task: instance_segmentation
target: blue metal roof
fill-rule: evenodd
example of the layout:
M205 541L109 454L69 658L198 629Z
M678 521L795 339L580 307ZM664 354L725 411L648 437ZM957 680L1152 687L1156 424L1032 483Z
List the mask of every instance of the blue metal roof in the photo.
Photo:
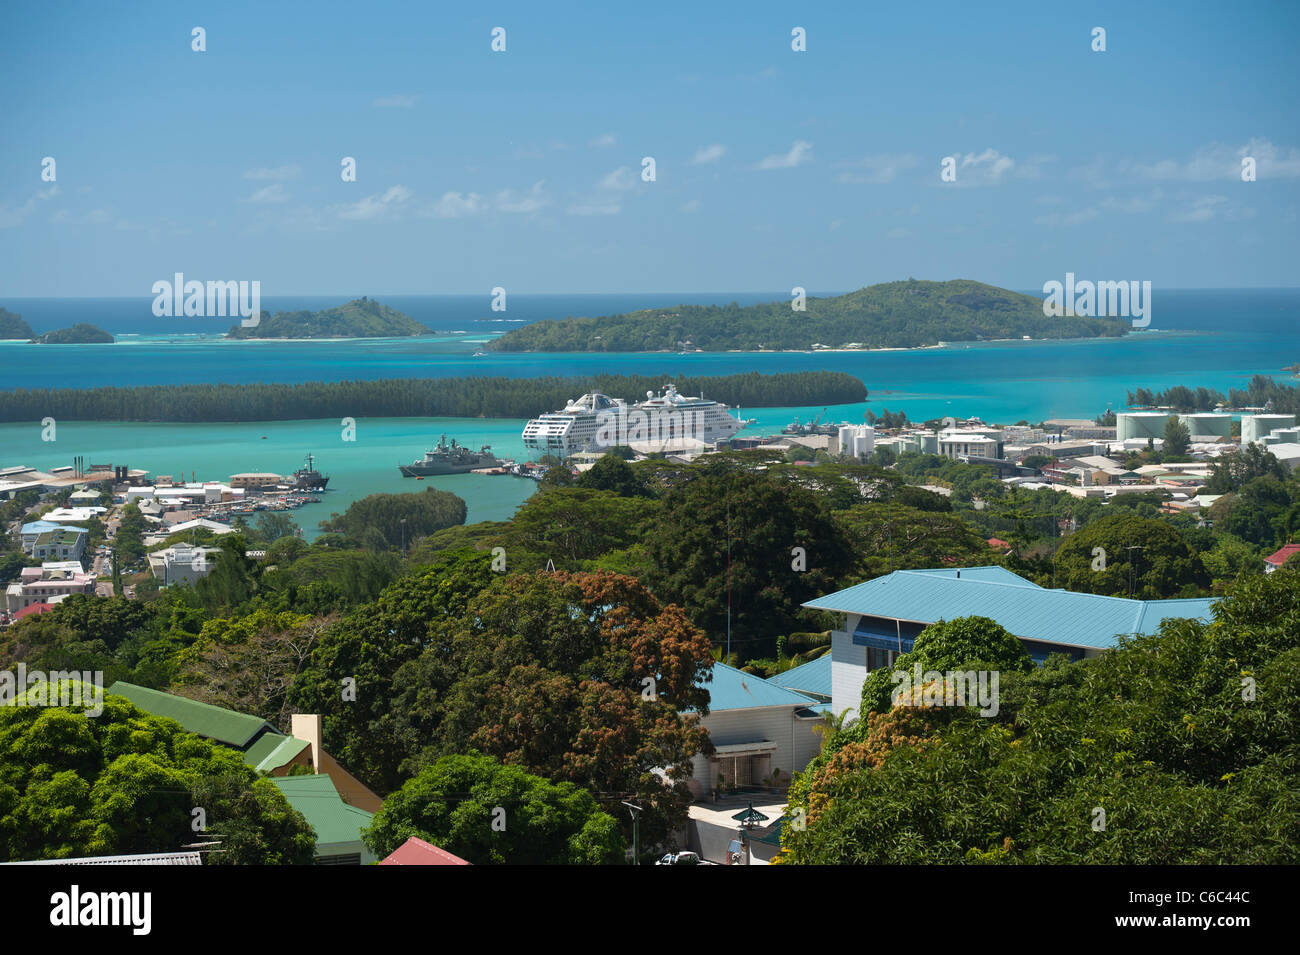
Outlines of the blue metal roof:
M802 604L810 608L928 624L968 616L990 617L1017 637L1065 646L1098 649L1114 647L1118 634L1153 633L1163 619L1187 617L1210 621L1213 598L1145 601L1042 588L1001 568L985 567L896 572Z
M719 662L714 662L712 673L712 682L704 685L710 694L709 711L733 710L755 707L778 706L808 707L813 701L808 697L770 682L758 676L747 673Z
M831 696L831 653L826 653L816 659L795 667L769 678L768 682L787 689L815 694L821 696Z

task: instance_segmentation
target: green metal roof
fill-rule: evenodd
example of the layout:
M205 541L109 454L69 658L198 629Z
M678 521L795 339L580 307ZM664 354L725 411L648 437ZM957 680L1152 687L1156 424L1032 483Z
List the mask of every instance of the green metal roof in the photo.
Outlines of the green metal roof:
M281 736L274 726L262 718L119 681L108 687L108 693L125 697L141 709L151 714L176 720L188 731L243 750L260 734L267 731Z
M308 741L281 734L268 732L259 737L244 753L245 762L260 772L269 772L286 765L311 745Z
M1061 646L1103 649L1115 646L1117 634L1154 633L1163 619L1185 617L1210 621L1213 599L1138 600L1042 588L999 567L982 567L897 572L806 602L803 607L927 624L967 616L983 616L993 619L1018 638Z
M276 777L270 780L280 788L293 808L302 813L315 830L317 845L359 842L361 830L371 824L373 814L347 804L342 799L329 776L324 774Z

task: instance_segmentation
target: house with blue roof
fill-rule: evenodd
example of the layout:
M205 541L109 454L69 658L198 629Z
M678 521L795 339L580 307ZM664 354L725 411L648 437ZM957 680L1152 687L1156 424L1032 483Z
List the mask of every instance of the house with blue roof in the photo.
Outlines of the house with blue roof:
M769 678L768 682L805 695L821 703L829 704L832 698L832 657L830 653L826 653L819 657Z
M704 685L710 694L709 714L701 719L701 724L708 732L716 750L712 756L696 755L689 785L695 798L709 797L721 788L760 786L787 787L794 772L800 771L820 751L821 741L814 728L822 720L816 699L719 662L714 662L711 681Z
M810 601L802 606L843 614L843 627L832 632L831 673L831 709L836 713L859 710L862 685L871 670L891 666L900 654L910 651L917 635L931 623L967 616L983 616L994 620L1023 642L1034 660L1042 663L1051 653L1064 653L1075 659L1097 655L1115 646L1120 635L1153 634L1164 620L1174 618L1211 619L1212 598L1196 599L1141 600L1095 595L1042 587L1001 567L980 567L898 571Z

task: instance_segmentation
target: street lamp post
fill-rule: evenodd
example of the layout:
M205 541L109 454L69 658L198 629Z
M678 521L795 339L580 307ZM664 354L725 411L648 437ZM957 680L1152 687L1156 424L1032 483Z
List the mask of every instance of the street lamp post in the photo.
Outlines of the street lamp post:
M643 807L623 800L622 805L628 807L633 821L633 865L639 865L639 813L643 811Z

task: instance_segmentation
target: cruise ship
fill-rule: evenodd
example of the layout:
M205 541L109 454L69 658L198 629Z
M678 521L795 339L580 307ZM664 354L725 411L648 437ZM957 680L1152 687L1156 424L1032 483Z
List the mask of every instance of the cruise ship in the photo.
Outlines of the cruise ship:
M562 410L542 415L529 421L522 432L523 443L530 453L550 454L562 457L584 451L602 451L618 445L626 445L643 452L699 449L728 440L749 423L730 415L728 405L700 397L682 396L670 382L659 396L647 391L646 399L633 405L597 392L588 393L568 403Z

